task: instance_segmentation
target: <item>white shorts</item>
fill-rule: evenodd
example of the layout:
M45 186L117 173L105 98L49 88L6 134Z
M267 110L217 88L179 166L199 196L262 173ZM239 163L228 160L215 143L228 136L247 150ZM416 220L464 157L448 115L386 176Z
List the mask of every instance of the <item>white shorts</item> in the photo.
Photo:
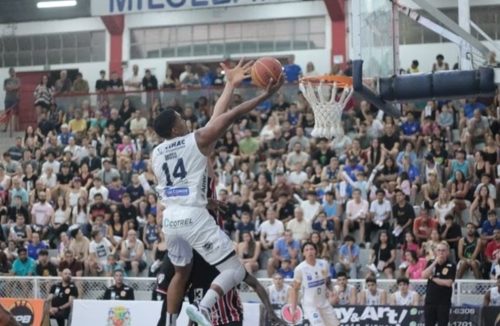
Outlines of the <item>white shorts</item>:
M213 217L209 214L207 209L200 207L170 206L163 211L163 232L165 233L168 255L173 265L178 266L184 266L190 263L193 257L192 249L196 250L210 265L215 265L221 261L234 251L233 241L224 233L216 223Z
M339 326L340 324L339 319L338 321L337 316L333 307L328 305L320 308L317 307L303 306L304 316L305 319L309 320L311 326Z

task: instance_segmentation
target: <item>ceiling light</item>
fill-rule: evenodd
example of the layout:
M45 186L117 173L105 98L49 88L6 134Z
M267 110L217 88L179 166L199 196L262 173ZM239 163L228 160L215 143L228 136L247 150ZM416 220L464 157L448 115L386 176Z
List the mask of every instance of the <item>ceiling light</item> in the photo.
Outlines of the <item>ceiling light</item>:
M63 0L61 1L41 1L37 3L37 8L42 9L51 8L68 7L72 7L77 5L77 1L75 0Z

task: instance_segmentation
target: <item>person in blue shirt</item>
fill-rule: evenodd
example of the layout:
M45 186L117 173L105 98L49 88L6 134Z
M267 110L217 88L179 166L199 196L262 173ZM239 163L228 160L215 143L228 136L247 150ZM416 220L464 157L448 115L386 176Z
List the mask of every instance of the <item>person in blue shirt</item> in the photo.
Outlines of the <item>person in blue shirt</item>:
M41 249L48 249L48 246L42 241L40 241L40 236L38 232L33 232L32 235L32 239L29 243L27 247L28 256L33 259L36 260L38 259L38 255Z
M492 210L488 213L488 217L486 221L484 221L481 227L481 238L484 243L488 242L489 241L494 238L494 230L496 229L500 229L500 220L499 222L496 216L496 211Z
M274 247L272 252L272 256L269 260L267 269L268 271L268 275L271 276L275 273L276 270L280 268L284 260L290 260L290 264L292 269L297 265L299 261L300 243L298 240L293 239L292 230L286 230L283 237L279 238L274 244Z
M335 264L335 269L337 273L342 272L349 274L351 279L357 279L358 273L361 266L359 260L360 251L360 247L355 243L355 240L352 236L348 235L344 237L344 243L339 249L339 261Z
M285 279L293 279L294 275L294 270L291 266L291 260L289 259L284 259L282 262L281 266L278 270L278 273Z
M401 134L400 139L404 141L410 141L416 144L420 133L420 125L419 121L415 119L413 114L412 112L408 112L406 116L406 121L402 123L401 128Z
M471 119L475 110L478 109L483 113L484 113L487 107L486 105L480 102L479 101L478 103L476 98L472 98L474 99L469 99L464 106L464 115L467 120Z
M284 70L286 78L286 82L289 83L297 83L298 81L302 76L302 71L300 66L294 63L295 58L293 57L295 56L291 56L288 58L288 62L289 63L284 66Z
M14 262L12 266L11 274L15 276L31 276L35 274L36 261L29 257L25 248L18 248L18 258Z

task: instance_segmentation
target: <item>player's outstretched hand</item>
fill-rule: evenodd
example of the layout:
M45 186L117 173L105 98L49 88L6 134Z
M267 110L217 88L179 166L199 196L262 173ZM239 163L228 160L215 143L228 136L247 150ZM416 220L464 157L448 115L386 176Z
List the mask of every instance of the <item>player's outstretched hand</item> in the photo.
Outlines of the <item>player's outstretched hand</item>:
M251 68L254 62L250 61L244 63L244 58L241 58L238 64L233 68L228 67L225 63L220 63L220 65L224 71L227 78L227 83L234 87L239 87L244 79L250 77Z
M265 91L266 96L269 97L271 96L279 90L284 83L284 79L285 81L283 74L282 74L279 79L278 81L274 81L272 78L270 79Z

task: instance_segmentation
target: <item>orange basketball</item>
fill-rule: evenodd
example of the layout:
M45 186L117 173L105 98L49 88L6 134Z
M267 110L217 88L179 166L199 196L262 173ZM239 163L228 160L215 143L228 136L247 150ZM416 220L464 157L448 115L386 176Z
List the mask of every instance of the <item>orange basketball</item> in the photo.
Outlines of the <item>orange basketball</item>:
M251 71L251 75L253 84L264 89L268 84L271 78L276 82L280 77L283 72L283 68L280 62L276 59L272 57L262 57L256 61L252 67Z

